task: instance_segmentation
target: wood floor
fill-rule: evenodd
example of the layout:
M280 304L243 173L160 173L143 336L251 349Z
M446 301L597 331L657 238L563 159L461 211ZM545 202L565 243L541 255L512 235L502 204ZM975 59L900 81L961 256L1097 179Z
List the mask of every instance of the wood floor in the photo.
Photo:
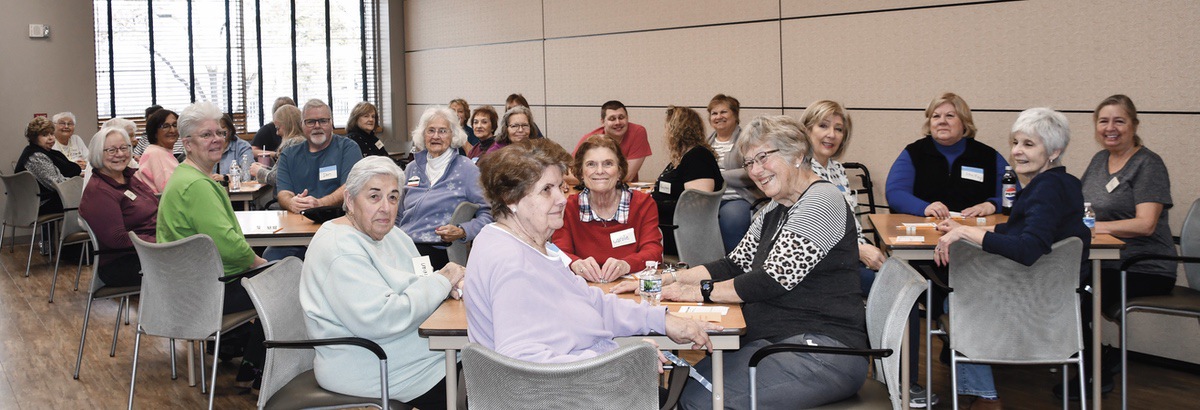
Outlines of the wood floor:
M124 408L127 402L134 340L133 325L122 325L115 358L108 355L117 303L111 300L99 300L94 303L79 381L71 379L91 270L84 266L80 291L72 291L76 266L64 264L61 270L54 304L47 303L53 265L44 258L34 254L31 277L24 277L27 247L18 246L13 254L6 247L0 250L0 352L0 409L81 408ZM147 337L142 341L135 405L140 408L205 408L208 398L196 387L188 387L183 342L178 343L179 378L171 381L166 339ZM1173 409L1200 408L1200 376L1137 362L1131 362L1131 409ZM1001 397L1009 409L1053 409L1061 407L1049 390L1060 378L1043 366L996 367L995 374ZM222 363L218 371L215 408L254 408L257 398L233 385L237 367L235 363ZM942 398L937 408L950 409L949 367L934 362L934 390ZM1119 408L1119 395L1110 393L1103 402L1104 408ZM941 343L935 339L935 353ZM1195 341L1172 341L1189 344ZM133 321L136 325L136 303Z

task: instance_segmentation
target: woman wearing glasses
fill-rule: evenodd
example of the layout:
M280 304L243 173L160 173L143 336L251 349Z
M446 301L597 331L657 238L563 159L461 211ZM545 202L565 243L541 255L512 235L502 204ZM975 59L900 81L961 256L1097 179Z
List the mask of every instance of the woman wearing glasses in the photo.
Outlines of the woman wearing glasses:
M149 143L142 155L136 176L152 188L154 194L161 194L179 162L171 151L179 137L179 131L177 125L178 116L172 110L161 109L151 114L146 121L146 132Z
M243 159L252 160L253 153L250 143L243 140L238 136L236 125L230 115L224 114L221 120L221 128L225 135L222 151L222 156L212 170L213 174L220 175L225 175L229 174L233 164L237 162L243 171L247 171L250 165L249 162L243 163Z
M499 133L496 137L496 143L491 146L484 154L491 152L512 144L529 139L543 138L539 133L534 133L537 128L530 109L521 105L515 105L504 113L498 128Z
M692 189L709 192L723 189L724 183L720 168L717 163L717 157L712 148L705 139L703 122L700 116L690 108L671 106L666 111L665 137L670 154L670 162L661 173L655 183L652 195L657 205L660 223L668 225L673 224L673 218L676 202L684 190ZM678 255L673 233L664 232L664 253Z
M76 123L76 118L72 112L61 112L53 116L55 142L53 148L55 150L61 152L82 169L86 168L89 151L87 145L80 136L74 134Z
M462 128L456 125L457 114L445 106L434 106L425 111L411 134L412 140L419 151L405 171L406 186L396 223L416 244L418 252L429 257L434 269L440 269L449 262L446 249L453 241L471 241L482 228L493 220L490 209L479 185L479 170L469 158L459 154L459 149L466 141L466 135ZM480 206L473 219L458 225L448 224L451 217L460 202L470 202Z
M132 155L130 138L124 129L106 127L97 132L91 140L89 158L93 173L83 192L79 207L80 216L86 221L94 233L101 251L124 250L129 252L101 256L97 274L106 286L135 286L141 283L140 263L127 233L131 231L147 242L155 242L157 214L159 201L148 184L134 177L136 169L128 166Z

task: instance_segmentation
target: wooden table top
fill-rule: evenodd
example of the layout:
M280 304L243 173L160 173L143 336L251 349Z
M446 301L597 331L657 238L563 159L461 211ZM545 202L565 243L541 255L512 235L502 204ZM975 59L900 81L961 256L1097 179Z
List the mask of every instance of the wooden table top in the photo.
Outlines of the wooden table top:
M268 211L236 211L235 213L244 234L247 238L266 237L313 236L320 226L302 215L285 211L272 210Z
M467 336L467 314L465 306L462 300L446 299L435 312L420 325L418 334L423 337L438 336ZM723 316L720 324L724 326L724 330L709 332L709 336L722 335L740 336L745 333L746 326L740 304L708 304L691 302L687 303L665 301L661 304L672 312L678 312L684 306L724 306L729 308L728 313ZM606 291L616 285L619 281L606 284L590 284ZM617 295L622 298L637 301L640 297L632 293ZM466 293L469 298L471 291L467 289Z
M936 218L902 214L869 214L869 220L882 239L883 250L931 250L936 246L938 241L943 234L932 227L922 225L916 227L914 233L907 234L905 224L916 224L937 223ZM1095 235L1091 242L1091 249L1119 249L1124 246L1124 242L1108 234ZM999 214L984 217L981 224L978 218L954 218L961 224L968 226L992 226L1007 221L1007 216ZM909 241L901 242L896 239L902 236L922 236L922 241Z
M270 187L270 185L262 184L258 182L254 181L244 181L239 190L231 190L230 193L255 193L265 188Z

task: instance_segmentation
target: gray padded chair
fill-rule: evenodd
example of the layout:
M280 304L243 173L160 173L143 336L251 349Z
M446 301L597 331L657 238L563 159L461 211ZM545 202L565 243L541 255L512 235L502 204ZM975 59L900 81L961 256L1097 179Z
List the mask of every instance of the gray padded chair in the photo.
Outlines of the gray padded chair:
M751 408L757 408L756 371L759 363L772 354L784 352L800 352L874 356L873 379L868 379L856 395L841 401L816 408L823 409L869 409L886 408L901 409L904 403L900 397L903 391L901 380L901 355L892 353L899 352L906 343L905 335L909 314L919 295L927 289L927 282L921 275L905 262L894 258L889 258L878 273L867 300L866 317L868 340L873 349L859 349L788 344L775 344L759 350L751 357L750 364Z
M678 254L678 261L693 267L725 257L721 237L718 216L721 199L725 191L723 187L715 191L709 192L690 189L684 191L676 202L673 225L660 224L665 236L673 233Z
M473 219L480 206L474 203L464 201L457 206L449 221L449 225L455 225L463 223ZM471 246L471 242L455 241L447 248L448 260L463 266L466 266Z
M220 350L221 334L258 317L254 309L222 316L225 284L220 280L225 279L221 258L215 245L209 235L199 234L169 243L147 243L130 232L130 236L139 257L143 271L128 407L132 410L140 341L142 334L167 338L202 341L211 339L215 340L211 384L215 384L215 373L220 358L214 353ZM206 391L204 369L201 363L201 392ZM209 409L212 409L215 385L209 391ZM204 353L202 348L200 355L202 363Z
M949 286L953 289L949 297L950 327L954 332L950 340L952 389L957 387L957 363L1014 364L1062 364L1061 374L1065 386L1068 381L1068 364L1074 363L1083 375L1083 347L1078 290L1082 241L1073 237L1053 243L1051 252L1041 257L1031 266L1026 266L1000 255L986 252L977 244L961 241L951 244L949 251ZM954 408L958 408L958 394L952 394ZM1079 377L1081 392L1086 378ZM1086 408L1086 398L1081 398L1081 408ZM1068 402L1065 394L1062 407L1067 408Z
M255 277L242 279L241 284L245 287L259 314L266 338L267 352L261 388L257 405L259 409L273 409L370 407L383 408L381 404L387 401L392 409L408 409L412 407L395 400L388 400L387 355L379 345L364 338L342 338L307 340L303 310L299 297L302 263L297 257L287 257ZM381 387L380 397L367 398L334 393L319 387L313 371L314 346L341 345L360 346L375 353L380 358Z
M85 221L81 221L81 225L88 235L92 248L98 250L92 253L92 259L93 273L82 326L76 364L73 378L78 380L80 371L82 355L84 350L88 322L93 301L97 299L119 299L113 334L113 339L109 355L111 357L115 356L115 352L122 314L124 311L128 322L128 313L129 297L140 293L140 286L117 287L106 286L102 279L95 272L102 254L109 253L99 251L98 243L90 227Z
M649 343L633 343L596 357L572 363L549 364L535 363L510 358L472 342L462 350L462 362L471 409L548 409L552 408L575 409L658 409L658 397L657 350Z
M82 244L86 249L90 244L90 234L81 227L78 209L82 193L83 186L82 177L77 176L65 180L57 184L57 191L64 208L63 216L59 232L59 239L56 253L60 256L64 245L73 245ZM62 257L55 258L55 268L48 302L53 303L59 266ZM86 252L81 252L77 268L77 273L74 290L78 290L82 264Z
M38 183L32 173L25 171L11 175L0 175L6 190L7 195L4 218L0 226L0 248L3 242L2 227L11 227L10 246L11 253L15 242L15 232L17 228L32 230L25 277L29 277L34 245L37 241L38 228L46 224L56 222L62 218L61 213L38 216L40 189Z
M1195 317L1200 319L1200 198L1192 204L1182 228L1180 238L1181 256L1148 256L1131 258L1121 265L1121 298L1126 302L1116 307L1121 312L1105 312L1111 317L1117 317L1121 341L1121 391L1122 409L1128 408L1128 373L1126 369L1127 361L1127 322L1129 313L1142 312ZM1127 299L1126 267L1143 260L1168 260L1184 263L1184 269L1187 279L1188 286L1175 286L1170 294L1166 295L1142 297ZM1121 311L1119 306L1125 306Z

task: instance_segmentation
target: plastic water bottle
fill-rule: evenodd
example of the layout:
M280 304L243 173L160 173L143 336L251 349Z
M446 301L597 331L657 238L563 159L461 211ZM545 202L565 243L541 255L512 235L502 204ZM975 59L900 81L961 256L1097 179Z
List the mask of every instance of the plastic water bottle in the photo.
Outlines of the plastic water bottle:
M1094 239L1095 235L1095 215L1094 211L1090 202L1084 202L1084 208L1083 223L1091 231L1091 235Z
M1002 178L1002 190L1003 194L1002 205L1002 211L1003 215L1010 215L1017 190L1017 176L1013 171L1011 166L1005 166L1005 172Z
M233 162L230 167L229 174L229 191L238 191L241 189L243 172L241 166L237 162Z
M240 165L241 163L241 181L249 181L252 179L249 171L251 166L252 160L250 154L242 154Z
M653 306L659 306L661 301L662 277L657 270L658 263L654 261L647 261L645 264L645 269L639 273L638 278L640 282L641 298L643 302L648 302Z

